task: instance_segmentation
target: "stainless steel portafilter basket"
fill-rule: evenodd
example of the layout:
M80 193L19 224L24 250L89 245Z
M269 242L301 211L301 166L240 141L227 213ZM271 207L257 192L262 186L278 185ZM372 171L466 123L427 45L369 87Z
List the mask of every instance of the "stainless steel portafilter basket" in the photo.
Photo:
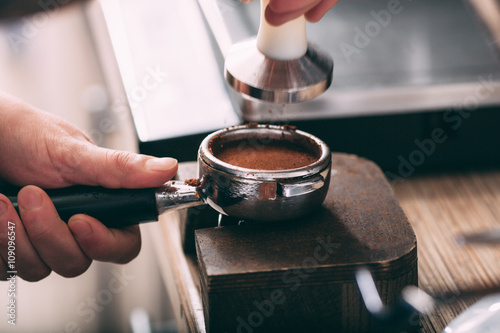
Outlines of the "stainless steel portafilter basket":
M244 220L273 221L287 220L302 216L319 207L325 199L329 187L331 167L331 154L327 145L319 139L305 132L284 127L258 125L260 126L239 126L226 129L213 133L204 139L199 149L198 160L199 174L201 178L200 194L210 206L225 215ZM318 158L315 162L307 166L299 168L280 171L247 169L229 164L222 161L212 154L210 144L214 138L218 138L218 143L223 145L232 142L242 142L256 150L265 145L274 142L289 142L314 153Z
M279 221L292 219L306 214L319 207L325 199L330 182L331 156L328 146L319 139L305 132L280 126L244 125L221 130L208 135L200 145L198 153L198 168L199 184L190 185L184 181L170 181L158 188L138 189L108 189L100 187L77 186L47 191L62 219L66 221L74 214L85 213L98 219L109 227L121 227L156 220L161 213L194 206L206 203L221 213L240 220ZM223 162L212 153L211 144L212 140L217 140L218 144L224 144L241 141L255 149L276 141L294 144L314 154L317 160L311 164L300 168L278 171L246 169ZM11 189L7 191L0 189L0 193L5 193L17 208L17 194L20 189Z
M233 45L225 56L225 76L227 84L245 99L251 101L259 101L278 104L303 102L315 98L324 92L331 84L333 77L333 60L328 54L307 41L304 15L277 27L268 24L263 13L270 0L261 0L261 14L259 31L256 38Z

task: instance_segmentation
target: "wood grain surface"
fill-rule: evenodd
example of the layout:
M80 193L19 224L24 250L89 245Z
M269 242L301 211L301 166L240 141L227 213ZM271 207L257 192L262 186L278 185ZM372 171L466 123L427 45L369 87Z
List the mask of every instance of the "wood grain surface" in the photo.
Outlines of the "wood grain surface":
M361 300L356 288L351 288L355 283L355 272L362 267L369 267L375 277L384 303L395 303L405 285L417 284L416 239L411 226L395 198L392 190L380 168L371 161L349 154L332 154L332 174L326 200L314 212L283 223L256 222L240 225L199 229L195 235L201 279L201 289L206 323L208 332L236 331L240 328L260 332L274 332L281 330L288 332L303 332L309 330L313 332L372 332L376 325L373 319L360 304ZM281 295L276 305L271 302L273 293ZM268 312L258 304L266 304Z
M419 177L393 184L394 192L417 234L419 265L419 287L432 293L450 292L451 294L471 288L489 288L500 285L500 245L479 245L459 246L455 240L456 236L465 233L493 230L500 227L500 171L491 171ZM422 317L423 332L441 332L451 320L474 302L474 298L466 300L451 297L447 305L438 307L432 314Z
M463 288L489 287L500 283L500 245L479 246L458 246L453 238L460 233L482 231L500 228L500 170L494 170L487 172L478 172L434 175L410 178L392 185L396 197L414 229L418 243L418 264L419 286L426 291L438 293L449 291L453 293ZM162 216L153 235L159 262L167 289L174 306L181 332L205 332L203 309L199 289L198 268L192 256L184 254L179 232L180 218L178 212ZM438 307L429 315L421 316L422 332L427 333L442 332L448 322L473 303L476 299L463 300L451 297L450 303Z

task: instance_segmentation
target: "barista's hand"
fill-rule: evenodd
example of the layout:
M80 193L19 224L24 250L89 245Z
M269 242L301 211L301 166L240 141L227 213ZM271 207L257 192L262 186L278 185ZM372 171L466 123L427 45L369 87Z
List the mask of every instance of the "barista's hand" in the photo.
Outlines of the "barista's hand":
M319 21L339 0L270 0L265 12L265 17L268 23L275 26L278 26L304 14L307 20L313 22ZM248 3L253 0L240 0L243 2Z
M87 270L92 260L126 263L136 257L141 247L140 231L137 225L122 229L109 229L95 219L81 214L73 216L66 223L60 219L51 201L44 191L39 188L59 188L75 184L96 185L112 188L138 188L159 186L175 175L178 161L169 158L161 159L126 152L110 150L98 147L82 132L68 123L0 92L0 179L14 185L25 186L18 195L20 217L6 196L0 194L0 280L7 279L8 243L8 222L15 222L15 268L19 277L29 281L37 281L49 275L52 270L65 277L77 276Z

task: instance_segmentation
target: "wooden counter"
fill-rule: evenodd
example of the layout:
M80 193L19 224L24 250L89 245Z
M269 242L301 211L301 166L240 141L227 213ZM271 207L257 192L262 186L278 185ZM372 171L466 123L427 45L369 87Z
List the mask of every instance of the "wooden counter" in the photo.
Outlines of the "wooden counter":
M419 265L419 287L426 291L439 293L448 291L452 292L470 287L489 287L500 284L500 245L490 245L458 246L454 238L458 234L485 231L500 227L500 171L491 171L435 176L428 176L404 181L393 185L396 196L413 227L417 237ZM448 322L474 302L474 300L456 302L439 308L431 315L422 317L423 332L441 332Z
M459 247L453 237L462 233L482 231L500 227L500 171L457 174L428 176L408 179L392 184L395 194L413 227L418 240L419 285L423 290L437 293L473 287L487 287L500 284L500 245ZM202 303L199 291L199 280L196 258L184 255L179 225L182 213L171 213L161 217L160 223L151 229L165 284L175 310L180 332L205 332ZM454 301L448 305L438 307L431 315L423 316L421 322L424 332L441 332L448 322L474 302L474 299Z

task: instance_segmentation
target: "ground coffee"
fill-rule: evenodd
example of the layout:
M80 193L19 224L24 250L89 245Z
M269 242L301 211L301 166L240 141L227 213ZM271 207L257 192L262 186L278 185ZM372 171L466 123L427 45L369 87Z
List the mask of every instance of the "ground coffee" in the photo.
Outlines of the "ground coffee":
M290 142L275 140L270 143L264 144L250 144L244 140L224 144L212 150L215 157L227 163L244 168L260 170L285 170L303 167L311 164L319 159L314 152L310 152L301 147Z

